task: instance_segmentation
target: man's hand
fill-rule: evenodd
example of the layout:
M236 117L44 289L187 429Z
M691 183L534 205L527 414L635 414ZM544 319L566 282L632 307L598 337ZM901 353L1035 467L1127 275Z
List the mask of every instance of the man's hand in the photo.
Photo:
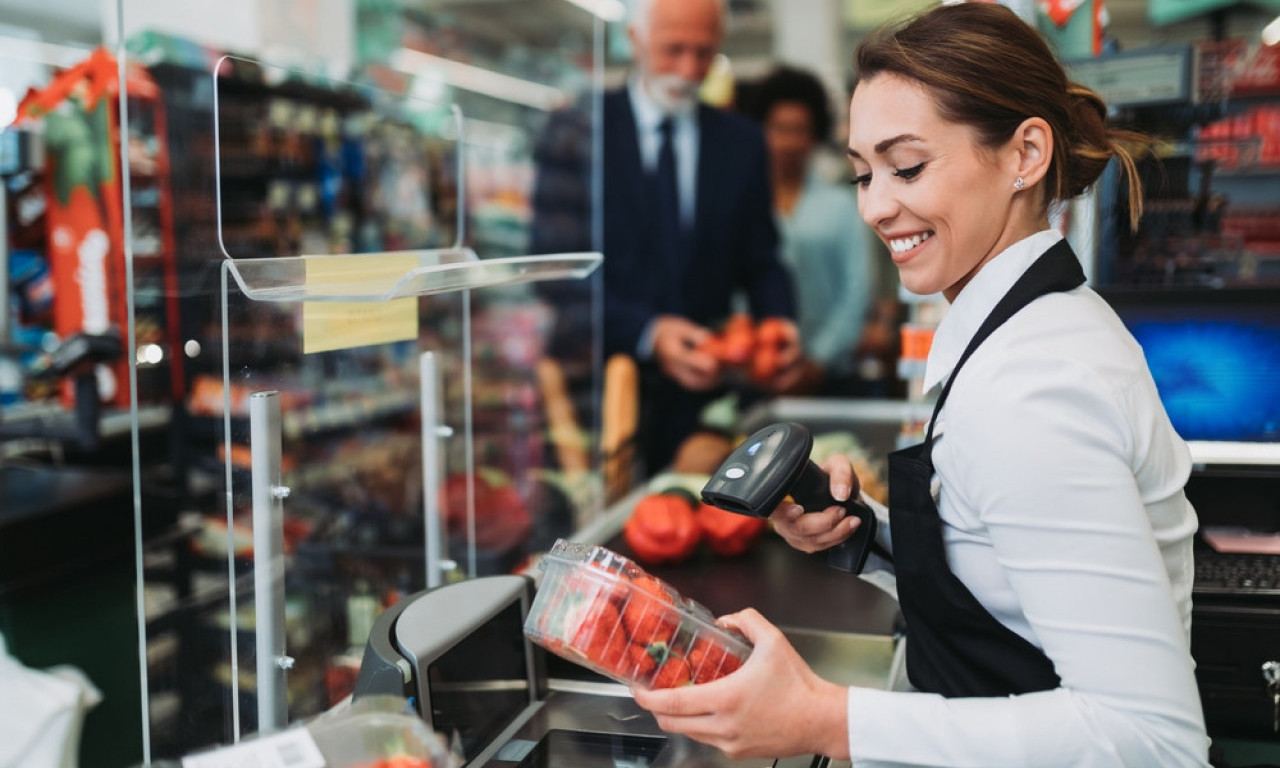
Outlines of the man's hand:
M773 383L777 394L795 397L812 396L820 391L825 379L825 372L821 365L810 359L802 357L793 367L779 371L779 376Z
M774 342L777 346L777 373L764 384L764 389L773 394L784 394L790 392L798 386L806 373L798 328L793 321L783 318L769 318L778 325Z
M706 391L720 384L721 370L718 360L709 353L699 350L699 346L712 335L710 330L682 317L671 315L663 315L654 320L654 357L663 372L682 386L693 391Z

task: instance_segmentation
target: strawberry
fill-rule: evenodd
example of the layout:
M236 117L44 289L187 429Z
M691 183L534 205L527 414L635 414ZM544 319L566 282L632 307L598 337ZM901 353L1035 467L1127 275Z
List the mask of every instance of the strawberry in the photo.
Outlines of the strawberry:
M669 655L658 671L651 684L651 688L670 688L684 686L691 683L690 671L689 666L685 659L676 655Z
M669 603L642 593L637 593L632 595L624 607L621 615L622 621L632 641L639 644L648 644L658 642L669 642L674 636L679 625L679 615L673 606Z
M592 615L597 603L609 603L617 610L623 603L625 595L620 586L611 581L605 576L596 576L588 568L576 570L569 574L555 592L546 611L538 617L538 629L544 636L567 642L572 641L580 626Z
M661 655L657 655L653 652L655 649L648 645L632 643L627 647L627 658L629 666L628 675L632 680L641 681L645 680L656 671L661 660L665 660L665 646L662 647Z
M741 658L731 653L725 651L723 660L720 666L720 676L725 676L735 671L740 668L744 662Z
M576 594L592 600L608 600L621 610L626 594L624 585L616 582L613 575L600 566L590 563L574 570L565 580L561 592L568 594Z
M592 604L592 609L582 617L573 636L572 647L592 662L604 669L617 671L624 666L627 658L627 638L623 630L617 608L609 601L598 601Z
M641 572L632 578L631 582L638 590L654 596L660 600L667 603L675 603L671 591L663 581L646 573Z
M720 668L725 655L724 650L703 637L699 637L694 642L687 656L687 661L691 669L693 683L702 683L709 682L720 676Z
M705 637L698 637L686 657L691 670L693 683L704 683L720 678L740 668L742 661L739 657L727 651L724 647Z

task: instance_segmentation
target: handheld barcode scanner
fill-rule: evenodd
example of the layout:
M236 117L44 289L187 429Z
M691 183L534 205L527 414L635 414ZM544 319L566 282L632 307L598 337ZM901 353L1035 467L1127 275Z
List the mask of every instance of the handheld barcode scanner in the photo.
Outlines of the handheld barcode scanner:
M872 510L854 497L844 502L834 501L829 490L829 475L809 459L813 441L810 432L802 425L791 422L781 422L760 429L739 445L721 465L702 489L702 500L706 503L731 512L756 517L768 517L788 493L807 512L817 512L834 505L842 505L862 522L851 537L828 551L829 566L855 574L861 572L875 537L877 521Z

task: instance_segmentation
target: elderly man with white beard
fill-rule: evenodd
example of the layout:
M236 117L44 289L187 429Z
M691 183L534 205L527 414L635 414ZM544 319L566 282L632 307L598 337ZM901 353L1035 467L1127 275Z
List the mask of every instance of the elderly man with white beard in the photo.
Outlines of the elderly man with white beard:
M787 331L779 372L764 388L780 392L799 375L800 339L793 321L795 310L792 282L778 254L778 238L772 214L767 152L761 129L746 118L699 102L699 89L722 45L728 20L725 0L641 0L633 3L629 33L636 61L625 86L604 96L604 324L606 356L620 351L636 356L646 373L642 380L641 449L649 472L666 467L680 442L696 429L700 410L723 391L725 370L702 344L731 312L731 296L743 292L756 319L783 317Z

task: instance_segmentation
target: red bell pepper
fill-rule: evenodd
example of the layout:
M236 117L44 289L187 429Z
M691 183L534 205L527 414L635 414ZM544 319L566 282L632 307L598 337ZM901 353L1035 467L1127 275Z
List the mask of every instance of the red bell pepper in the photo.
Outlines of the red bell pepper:
M677 562L686 558L694 552L702 536L702 529L696 518L693 506L680 496L665 494L652 494L641 499L624 525L623 535L638 560L647 563Z
M748 550L768 526L768 520L726 511L710 505L701 504L697 513L697 519L710 548L717 554L725 556L734 556L742 554Z

